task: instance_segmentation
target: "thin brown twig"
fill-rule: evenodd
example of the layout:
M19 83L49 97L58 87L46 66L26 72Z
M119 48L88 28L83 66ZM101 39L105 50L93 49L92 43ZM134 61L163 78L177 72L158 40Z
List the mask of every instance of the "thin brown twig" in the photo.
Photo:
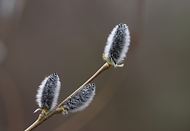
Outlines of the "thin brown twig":
M61 113L62 111L63 110L59 107L61 106L70 98L76 94L79 90L87 84L91 82L93 80L100 74L107 69L109 69L111 65L109 63L105 63L96 73L92 76L83 84L75 91L69 96L58 105L55 109L51 111L47 114L45 115L41 113L36 121L25 130L26 131L30 131L34 129L49 118L55 114Z

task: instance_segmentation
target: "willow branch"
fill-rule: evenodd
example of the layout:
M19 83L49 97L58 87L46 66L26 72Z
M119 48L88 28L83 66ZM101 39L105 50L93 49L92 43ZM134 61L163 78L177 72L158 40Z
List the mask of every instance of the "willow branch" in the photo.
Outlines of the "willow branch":
M57 109L55 109L51 111L47 114L46 115L42 113L41 113L36 121L25 130L26 131L30 131L34 129L49 118L55 114L61 113L62 111L62 109L58 108L61 106L69 99L75 95L79 90L87 84L91 82L93 80L100 74L107 69L109 69L111 65L109 63L105 63L96 73L92 76L83 84L75 91L69 96L59 104L56 108Z
M58 106L62 106L66 101L72 97L83 87L87 84L89 83L96 78L99 74L103 72L104 70L109 69L110 65L111 64L106 63L92 76L82 85L75 91L69 96L58 105Z

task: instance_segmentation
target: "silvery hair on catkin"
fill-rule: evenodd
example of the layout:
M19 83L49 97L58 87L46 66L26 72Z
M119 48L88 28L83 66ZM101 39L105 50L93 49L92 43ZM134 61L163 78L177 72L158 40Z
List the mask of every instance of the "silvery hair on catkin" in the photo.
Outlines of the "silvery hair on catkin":
M111 33L108 37L106 45L104 51L104 59L116 67L123 62L123 61L126 56L127 50L128 52L128 47L130 43L130 35L129 30L127 25L123 23L119 23L121 24L116 25L111 32Z
M48 110L52 110L56 107L58 98L61 85L59 75L58 77L57 73L54 73L50 75L45 78L41 83L37 92L36 99L36 101L40 109L44 109L48 111Z
M81 89L73 96L64 103L63 108L67 110L69 112L73 112L71 113L84 110L91 102L93 99L95 95L95 90L96 88L94 83L90 84L92 83L90 83L86 85ZM64 112L64 114L68 114L66 113Z

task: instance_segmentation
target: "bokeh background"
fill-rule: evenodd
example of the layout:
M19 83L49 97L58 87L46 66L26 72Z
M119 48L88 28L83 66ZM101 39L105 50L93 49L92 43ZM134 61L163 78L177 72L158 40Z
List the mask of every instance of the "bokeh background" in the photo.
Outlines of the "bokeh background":
M33 115L33 111L38 107L35 101L35 97L37 89L44 77L54 72L58 73L61 79L62 85L59 101L63 100L75 90L103 65L102 54L107 38L113 27L117 24L124 22L128 24L131 34L131 42L130 49L124 62L125 66L122 68L111 68L96 78L93 82L95 82L97 87L97 93L91 105L84 111L66 116L58 115L51 118L35 129L37 131L100 131L190 131L190 27L189 25L190 21L190 0L100 0L92 1L82 0L78 1L60 0L0 0L0 106L0 131L20 131L25 129L37 119L39 112Z

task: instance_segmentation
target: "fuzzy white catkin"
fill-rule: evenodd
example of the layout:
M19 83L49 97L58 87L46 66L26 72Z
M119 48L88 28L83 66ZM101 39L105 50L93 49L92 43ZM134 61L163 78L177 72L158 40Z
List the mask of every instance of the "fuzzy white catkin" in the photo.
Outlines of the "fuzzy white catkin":
M39 87L38 92L37 90L36 101L38 105L41 109L52 110L56 107L59 94L61 86L60 79L58 75L56 74L58 73L54 73L48 76L44 79Z
M122 62L126 56L126 54L128 50L128 48L130 44L130 33L127 25L123 23L119 23L121 24L116 25L111 32L111 33L108 37L106 45L104 51L104 56L107 58L104 60L108 59L111 63L112 64L115 66L116 66L121 63L122 63Z
M84 110L92 101L95 95L95 88L96 88L94 83L90 84L92 83L90 83L86 85L81 89L73 96L69 99L63 104L64 109L68 110L68 111L73 113L75 112ZM63 112L64 115L68 113L64 112Z

